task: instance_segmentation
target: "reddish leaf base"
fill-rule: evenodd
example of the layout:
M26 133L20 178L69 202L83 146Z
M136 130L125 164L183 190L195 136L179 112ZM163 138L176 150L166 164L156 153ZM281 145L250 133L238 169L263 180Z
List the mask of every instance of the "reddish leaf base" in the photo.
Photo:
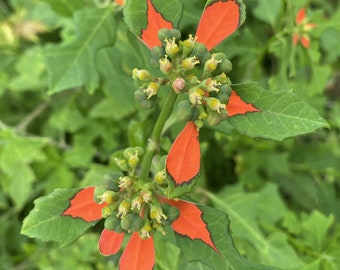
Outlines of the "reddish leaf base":
M235 91L232 91L232 93L229 99L229 101L227 105L226 106L227 112L228 110L228 115L229 117L240 114L245 114L248 112L260 112L260 110L254 107L252 104L244 102L237 94Z
M200 167L200 147L198 137L199 133L197 128L193 122L188 122L184 128L178 136L174 142L169 152L166 162L166 167L167 171L170 175L174 181L176 185L181 185L190 182L194 177L198 175Z
M100 204L96 203L93 198L94 192L95 187L88 187L79 191L70 201L70 205L61 215L68 215L74 218L80 218L88 222L96 221L102 219L102 214L101 209L107 205L106 203Z
M198 239L202 240L203 242L211 247L217 252L219 252L212 240L211 236L206 224L202 218L203 213L198 206L193 203L181 200L171 200L164 198L163 199L165 202L179 209L180 213L179 217L171 225L174 231L179 234L186 236L193 240Z
M240 9L239 4L235 1L217 1L207 6L203 13L198 26L196 34L198 38L198 42L205 44L209 51L230 35L239 27L240 19Z
M158 31L163 28L173 29L172 24L172 23L164 19L161 14L156 11L152 4L151 0L147 0L147 25L146 29L142 31L142 33L141 37L144 43L151 49L155 46L159 46L162 44L161 43L158 38Z

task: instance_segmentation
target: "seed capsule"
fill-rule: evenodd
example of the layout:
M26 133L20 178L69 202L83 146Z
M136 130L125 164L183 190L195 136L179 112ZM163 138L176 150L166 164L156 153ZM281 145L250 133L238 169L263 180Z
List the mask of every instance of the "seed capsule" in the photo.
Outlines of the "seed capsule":
M121 227L120 222L121 224L121 220L120 219L116 217L117 216L113 214L106 218L104 225L105 229L112 231L114 231L118 233L122 233L124 231Z
M158 68L160 64L159 61L160 59L164 57L165 53L164 48L160 46L155 46L151 51L151 58L150 56L151 65L156 68Z
M131 213L122 218L121 223L122 230L123 229L127 231L132 231L136 232L143 228L144 224L144 220L138 215L133 213Z

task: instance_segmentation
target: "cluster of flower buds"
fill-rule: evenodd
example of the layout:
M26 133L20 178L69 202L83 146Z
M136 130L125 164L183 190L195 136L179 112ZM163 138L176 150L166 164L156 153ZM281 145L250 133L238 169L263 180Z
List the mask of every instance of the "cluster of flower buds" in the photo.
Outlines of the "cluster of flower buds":
M228 116L226 105L232 92L230 79L227 75L232 69L232 64L223 53L210 53L207 49L205 45L196 41L197 38L190 35L186 40L181 40L181 33L175 29L167 29L163 28L157 33L162 46L155 46L151 51L151 64L163 73L164 77L153 78L148 70L133 69L133 78L143 84L135 93L136 100L140 102L144 108L151 108L154 103L160 87L163 84L169 84L176 93L186 95L178 105L178 117L180 121L194 121L197 127L201 127L205 121L211 126L215 126Z
M158 173L153 182L145 183L139 180L138 172L138 167L144 152L143 148L139 147L128 147L119 154L115 159L116 164L121 170L109 173L104 176L104 185L96 187L94 193L94 200L100 204L106 203L106 206L102 208L102 217L106 219L104 225L107 230L112 230L119 233L124 232L139 232L141 239L147 239L158 230L165 233L165 226L169 226L179 215L179 209L162 202L158 195L154 192L160 184L160 182L164 183L164 179ZM162 178L162 182L158 179Z

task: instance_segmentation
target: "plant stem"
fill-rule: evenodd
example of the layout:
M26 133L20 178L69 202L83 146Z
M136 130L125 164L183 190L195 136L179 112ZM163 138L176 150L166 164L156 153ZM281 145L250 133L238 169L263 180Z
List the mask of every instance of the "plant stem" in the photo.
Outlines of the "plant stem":
M166 103L162 109L154 127L151 137L149 140L145 155L142 162L141 175L141 181L145 183L149 181L149 173L153 157L155 152L159 146L162 132L164 125L166 121L169 117L172 111L174 105L177 98L177 94L171 89L167 98Z

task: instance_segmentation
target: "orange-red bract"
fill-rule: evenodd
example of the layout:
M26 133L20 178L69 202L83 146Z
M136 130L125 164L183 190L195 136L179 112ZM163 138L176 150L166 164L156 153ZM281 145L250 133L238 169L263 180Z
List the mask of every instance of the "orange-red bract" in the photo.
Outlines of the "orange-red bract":
M153 237L143 240L139 237L138 233L133 233L120 259L119 266L120 264L119 270L151 270L155 263L155 259L154 242Z
M260 110L254 107L252 104L244 102L240 97L235 91L232 91L232 92L227 105L226 106L228 113L228 117L233 116L239 114L244 114L248 112L260 112Z
M240 7L237 1L231 0L228 1L218 1L211 4L206 7L201 17L197 30L196 34L198 42L205 44L209 51L221 42L238 28L240 23Z
M161 14L157 12L152 4L151 0L147 0L147 27L142 32L141 38L146 45L151 49L155 46L159 46L162 44L161 43L158 38L158 31L163 28L173 29L172 24L172 23L164 19Z
M198 175L200 167L200 147L198 137L198 130L193 122L188 122L184 128L178 136L174 142L169 152L166 162L166 167L167 171L170 175L174 181L176 185L179 185L190 182L194 177Z
M115 254L120 250L122 243L124 239L124 233L117 233L117 232L104 229L101 234L98 245L99 246L99 250L102 254L106 256L110 255Z
M81 218L86 221L90 222L98 220L102 218L102 214L101 209L108 204L105 203L101 204L96 203L93 198L94 192L95 187L88 187L79 191L75 196L75 197L70 200L70 205L61 215L69 215L75 218Z
M202 217L203 213L198 206L193 203L181 200L176 201L174 200L169 200L164 198L163 200L169 204L179 209L180 213L179 217L173 222L171 226L176 233L186 236L193 240L198 239L202 240L203 242L211 247L217 252L219 252L212 240L209 230L207 228L207 224L203 221Z

